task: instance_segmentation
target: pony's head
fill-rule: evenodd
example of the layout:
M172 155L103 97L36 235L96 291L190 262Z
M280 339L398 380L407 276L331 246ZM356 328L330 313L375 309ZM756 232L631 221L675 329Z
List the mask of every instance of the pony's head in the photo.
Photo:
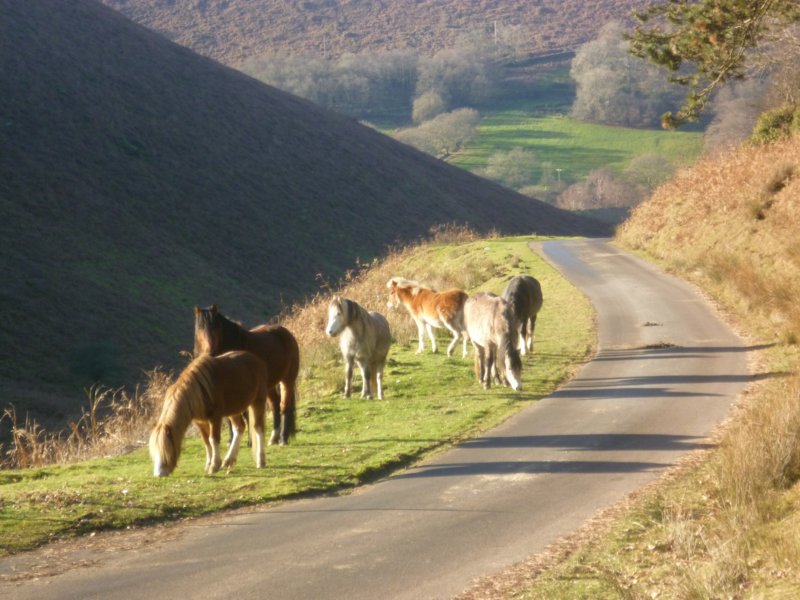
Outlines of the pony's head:
M328 322L326 328L327 335L331 337L337 337L348 324L348 313L346 301L337 295L331 301L328 308Z
M221 344L223 323L221 315L215 303L209 307L203 308L195 307L195 329L194 356L205 354L215 355L219 353Z
M174 433L173 429L170 425L162 423L158 423L151 433L149 441L149 451L154 464L153 474L157 477L162 477L170 475L175 469L180 454L181 446L180 441Z
M387 283L387 288L389 291L389 299L387 304L388 308L393 309L400 307L403 303L402 299L400 295L400 290L404 290L411 293L411 296L416 296L419 291L419 286L416 282L399 277L392 277Z

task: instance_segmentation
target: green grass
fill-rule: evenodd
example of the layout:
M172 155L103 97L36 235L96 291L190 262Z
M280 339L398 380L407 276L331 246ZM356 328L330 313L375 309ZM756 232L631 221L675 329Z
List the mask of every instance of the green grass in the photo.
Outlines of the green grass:
M658 154L664 156L676 165L690 164L699 155L702 145L702 132L647 130L607 126L581 122L558 114L541 116L534 103L529 106L520 105L512 110L486 114L479 125L478 134L465 148L450 159L451 164L470 170L485 167L487 159L493 154L519 147L532 151L540 162L551 162L554 169L561 169L560 178L568 183L579 181L591 171L603 167L621 171L635 157L644 154Z
M0 472L0 556L18 552L60 537L80 535L97 530L139 526L182 517L195 516L234 507L281 500L311 493L341 491L374 479L501 422L511 414L543 397L565 380L594 347L592 312L587 300L526 246L530 238L506 238L456 245L429 244L405 265L412 272L470 271L475 279L473 289L501 291L510 275L522 272L534 274L542 283L546 299L537 326L536 354L524 357L523 393L497 387L485 392L474 379L471 357L417 354L415 338L393 345L386 372L386 400L342 399L342 366L334 340L316 352L317 364L303 370L298 417L299 433L291 446L267 450L267 469L257 470L247 448L243 448L234 470L211 476L203 475L204 452L198 437L187 438L179 465L171 478L155 479L145 447L126 455L61 466ZM360 392L360 379L354 385Z

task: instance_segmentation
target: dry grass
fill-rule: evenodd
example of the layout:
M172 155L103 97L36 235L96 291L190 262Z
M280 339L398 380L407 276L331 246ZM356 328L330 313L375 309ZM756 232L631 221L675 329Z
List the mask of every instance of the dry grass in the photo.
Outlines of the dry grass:
M800 136L791 140L761 148L744 148L722 159L702 162L659 189L652 199L639 207L617 235L621 243L655 257L679 274L695 281L717 298L742 330L764 348L756 357L756 367L764 377L751 386L721 436L719 448L704 466L691 472L687 483L701 499L691 505L702 510L685 510L680 498L673 499L667 516L655 523L674 532L667 559L685 555L678 577L681 598L758 597L770 590L796 589L800 582L800 557L795 531L782 524L800 517L798 502L800 469L800 301Z
M172 376L158 368L147 373L147 384L131 393L121 389L116 390L95 386L87 390L88 404L83 410L80 418L69 423L68 431L49 432L27 414L22 421L13 406L5 409L0 419L8 421L11 431L11 441L7 450L0 444L0 469L14 469L39 467L51 464L62 464L94 457L121 454L144 444L167 387L172 383Z

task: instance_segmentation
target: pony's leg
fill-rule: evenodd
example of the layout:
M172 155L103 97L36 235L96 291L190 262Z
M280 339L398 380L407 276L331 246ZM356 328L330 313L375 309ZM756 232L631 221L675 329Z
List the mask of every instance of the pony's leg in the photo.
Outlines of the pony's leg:
M345 360L345 377L344 396L349 398L351 394L351 390L353 373L353 361L352 357L347 357Z
M534 333L536 324L537 316L535 315L530 319L530 323L527 342L528 342L528 350L533 352L534 342Z
M265 405L249 406L250 428L254 438L253 449L253 456L257 468L264 468L266 463L264 446L265 440L264 428L265 420Z
M383 391L383 371L384 365L378 362L372 363L373 383L376 395L379 400L384 400Z
M222 460L219 451L221 432L221 419L217 419L217 420L210 422L210 440L212 452L211 463L207 471L208 474L213 474L220 470Z
M270 446L279 442L281 423L281 412L280 407L281 397L277 386L274 386L267 391L267 401L273 417L273 426L270 438L268 442Z
M279 441L280 445L287 445L290 437L295 433L296 403L296 391L295 382L287 383L281 381L280 429Z
M209 439L210 435L210 432L208 424L204 422L197 422L196 424L206 451L206 458L205 469L207 473L210 468L212 463L213 453L211 444Z
M427 324L425 325L431 344L432 348L432 352L435 353L438 351L436 342L436 338L433 325Z
M422 354L424 351L424 345L425 325L422 320L416 320L418 331L418 347L417 354Z
M484 361L484 355L483 348L473 342L474 354L474 369L477 380L481 383L483 383Z
M448 346L447 355L451 357L458 342L460 334L457 328L450 324L445 322L444 325L449 330L453 337L452 341Z
M241 439L245 429L245 419L240 415L230 416L230 420L232 427L232 435L229 449L222 463L222 467L229 468L235 464L238 457L238 452L240 447Z
M484 381L484 388L488 390L491 386L492 378L494 372L496 368L495 365L495 354L490 348L486 348L485 351L486 356L484 362L485 366Z
M372 398L371 382L372 377L371 373L370 364L366 362L360 362L359 366L362 376L362 383L363 381L361 397L363 398L370 399Z
M521 355L526 355L527 349L528 322L527 317L521 320L521 322L518 331L518 348Z
M461 334L463 341L463 346L462 357L465 358L468 356L468 349L469 337L467 332L462 330Z

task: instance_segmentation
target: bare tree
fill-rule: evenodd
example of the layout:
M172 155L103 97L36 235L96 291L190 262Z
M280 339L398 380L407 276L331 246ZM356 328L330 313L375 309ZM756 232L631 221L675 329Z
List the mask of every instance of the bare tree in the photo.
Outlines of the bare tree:
M429 90L418 97L414 99L412 109L412 121L417 124L431 119L442 113L446 110L445 102L439 93L433 90Z
M629 43L622 39L623 27L618 23L609 23L601 31L597 39L582 46L577 52L572 64L570 74L576 82L576 98L572 108L572 115L578 119L608 124L632 126L653 126L659 123L660 115L676 97L677 87L664 81L657 68L633 57L629 52Z

